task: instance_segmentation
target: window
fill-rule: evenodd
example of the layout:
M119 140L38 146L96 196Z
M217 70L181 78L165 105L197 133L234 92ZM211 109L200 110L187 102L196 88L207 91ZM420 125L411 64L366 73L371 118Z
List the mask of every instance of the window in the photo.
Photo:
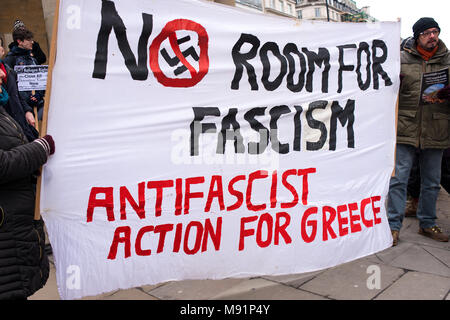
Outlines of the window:
M270 6L273 8L275 8L275 0L271 0L270 2Z
M235 0L235 2L241 4L255 8L259 9L260 11L262 8L262 0Z
M302 10L300 10L297 12L298 18L298 19L302 19Z
M280 11L283 12L284 12L285 8L284 10L284 2L280 0L279 2L280 6Z
M315 17L321 17L321 9L319 8L315 8Z

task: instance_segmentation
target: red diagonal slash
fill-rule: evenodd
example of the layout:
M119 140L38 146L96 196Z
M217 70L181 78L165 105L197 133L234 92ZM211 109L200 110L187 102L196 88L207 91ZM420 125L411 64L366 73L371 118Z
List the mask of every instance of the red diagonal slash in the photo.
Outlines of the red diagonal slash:
M194 78L197 73L197 72L193 66L188 62L182 53L178 44L176 35L174 32L169 35L169 40L172 48L175 54L179 59L182 64L187 67L190 73L192 78Z
M179 19L168 22L159 35L155 38L150 47L150 66L158 82L167 87L190 87L194 86L203 79L209 69L208 44L208 35L203 26L193 21L185 19ZM183 65L190 71L191 78L168 78L161 70L159 63L159 51L162 43L167 37L175 54ZM177 42L176 31L183 30L193 31L198 34L198 44L200 49L199 60L199 72L185 59Z

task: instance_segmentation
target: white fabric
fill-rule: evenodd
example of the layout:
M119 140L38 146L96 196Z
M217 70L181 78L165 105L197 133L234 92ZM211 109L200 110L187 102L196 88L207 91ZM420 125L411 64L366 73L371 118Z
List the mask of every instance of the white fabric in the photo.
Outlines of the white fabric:
M62 0L60 5L56 62L54 66L47 132L53 136L57 150L45 166L40 203L54 253L58 287L62 299L70 299L149 284L188 279L217 279L308 272L330 267L381 251L392 244L385 208L389 180L394 166L395 131L395 110L399 81L400 24L396 22L370 23L331 23L294 20L253 13L233 7L195 0L113 1L125 26L128 42L137 62L139 40L143 27L142 13L152 15L152 31L146 47L154 53L147 57L148 78L134 81L126 66L113 29L109 37L105 79L93 77L98 36L101 24L101 1ZM311 69L305 50L318 53L321 47L329 54L328 90L322 91L322 81L326 64L314 65L311 93L305 86L297 93L288 88L289 60L283 50L296 47L305 60L304 78ZM172 58L178 56L162 29L175 19L191 20L205 29L177 30L176 39L191 38L179 45L181 52L193 47L200 59L186 58L194 70L173 74L182 62L172 67L163 56L162 49ZM260 40L256 56L248 61L255 69L258 90L252 90L246 66L236 89L231 87L236 70L232 50L244 33ZM250 154L249 142L265 141L264 132L260 136L245 118L246 113L265 107L264 114L253 116L265 128L278 127L269 133L269 144L261 155ZM191 156L191 125L194 120L194 110L208 110L213 107L220 115L207 115L195 125L200 128L208 123L215 130L199 134L198 155ZM227 120L239 124L242 141L237 140L238 148L244 146L243 153L235 153L233 131L229 129L224 154L220 153L220 133ZM195 85L182 87L164 85L160 79L188 79L199 72L200 64L208 69ZM386 57L380 66L392 82L388 84L379 72L375 76L379 81L376 89L373 69L384 50L373 46L377 39L386 45ZM332 126L332 101L343 109L354 100L354 111ZM121 215L120 193L125 196L125 187L139 207L139 187L142 193L142 209L138 214L128 200L124 200L126 216ZM264 87L264 54L270 60L270 71L266 84L275 82L278 75L282 75L281 85L271 90ZM97 206L105 197L106 190L112 190L112 215L108 216L106 207ZM157 189L154 181L166 181L162 193L160 216L156 213ZM115 236L124 237L129 229L129 256L125 257L127 241L117 242L117 253L111 254ZM360 55L362 82L370 78L370 87L362 90L358 84L358 51ZM294 85L300 77L301 58L291 54L295 62ZM342 91L338 93L339 69L347 65L350 71L342 71ZM290 148L283 154L276 151L276 140ZM237 50L242 56L253 48L247 43ZM271 42L275 43L284 59L275 57ZM241 192L243 202L237 209L232 208ZM323 131L325 139L322 145L313 150ZM334 210L336 217L327 229L326 222ZM300 141L295 145L296 128L301 130ZM334 131L337 136L334 150L331 136ZM190 186L191 197L186 197L186 184ZM287 63L286 74L282 74L283 60ZM181 242L175 241L181 227ZM321 108L310 111L317 101ZM208 193L212 203L207 211ZM304 110L296 117L299 105ZM365 223L360 215L363 206ZM159 240L164 244L158 253ZM353 130L354 142L348 137ZM161 72L153 72L159 64Z

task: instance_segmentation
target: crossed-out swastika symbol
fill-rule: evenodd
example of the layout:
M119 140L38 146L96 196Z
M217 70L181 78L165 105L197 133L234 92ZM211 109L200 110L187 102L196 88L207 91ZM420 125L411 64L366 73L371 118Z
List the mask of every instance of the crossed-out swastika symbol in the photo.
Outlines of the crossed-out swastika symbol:
M162 56L171 67L177 66L180 62L180 59L176 56L171 58L166 49L163 48L160 52ZM184 51L182 51L183 56L186 58L190 56L196 61L199 61L199 57L194 47L190 46L192 47L190 47ZM174 74L177 76L188 70L188 68L184 65L182 65L174 70ZM189 41L191 38L190 36L187 36L177 40L177 44L180 45L184 43Z
M167 87L190 87L194 86L203 79L208 72L209 68L208 45L208 35L203 26L193 21L185 19L178 19L169 22L155 39L150 47L150 66L158 82ZM182 52L179 45L190 40L191 36L186 36L180 39L177 38L176 31L183 30L196 32L198 36L198 45L200 49L199 54L192 46ZM188 70L191 77L185 78L171 78L164 74L159 65L158 57L160 53L169 66L174 67L180 63L183 64L174 70L174 75L177 76ZM171 47L176 57L171 57L165 48L160 50L162 42L168 38ZM187 61L186 57L191 57L198 62L198 71Z

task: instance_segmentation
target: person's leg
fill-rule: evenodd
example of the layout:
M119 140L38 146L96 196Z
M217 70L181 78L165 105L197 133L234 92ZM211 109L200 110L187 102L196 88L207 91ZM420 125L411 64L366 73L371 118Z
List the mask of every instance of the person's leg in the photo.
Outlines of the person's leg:
M395 176L391 178L389 187L388 200L388 219L391 230L398 231L401 229L405 209L407 193L407 185L414 158L416 155L414 147L409 145L397 144L396 151Z
M421 175L421 188L417 212L417 217L419 220L419 224L421 228L430 228L435 226L436 214L436 208L437 198L440 190L441 166L443 151L442 149L424 149L421 153L419 159Z
M420 191L421 178L420 177L420 168L418 158L419 151L416 152L417 156L414 159L409 178L408 182L407 191L407 199L405 211L405 217L415 217L416 215Z
M444 154L442 159L441 174L441 184L444 189L450 194L450 148L446 150L445 149Z
M415 157L413 163L410 174L408 182L407 191L409 196L413 198L417 199L419 198L420 190L420 185L421 181L420 176L420 169L419 162L418 158L419 152L415 152L417 153L417 157Z

